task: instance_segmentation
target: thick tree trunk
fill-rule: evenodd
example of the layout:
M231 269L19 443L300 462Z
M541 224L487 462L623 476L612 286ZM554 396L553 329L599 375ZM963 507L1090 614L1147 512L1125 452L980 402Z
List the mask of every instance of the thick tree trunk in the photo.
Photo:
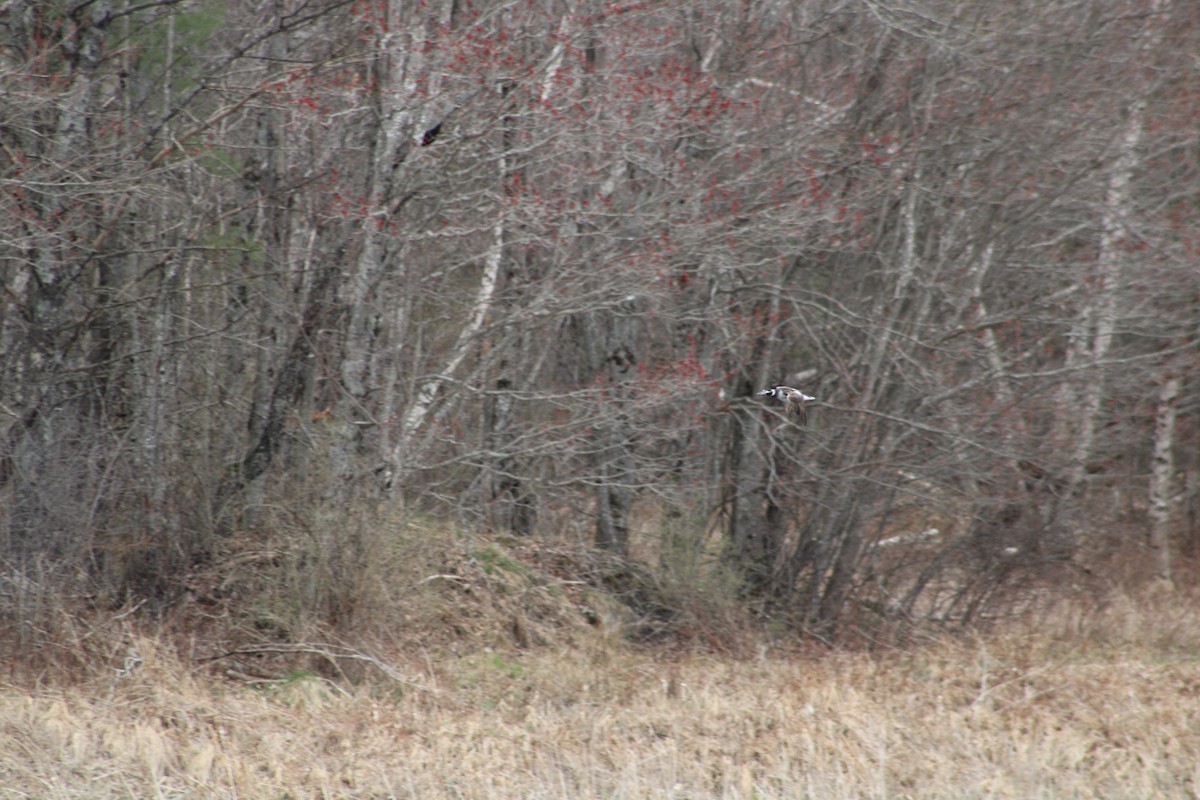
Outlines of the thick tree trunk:
M731 560L745 577L749 594L757 593L769 588L774 574L780 543L768 518L768 492L772 474L770 455L771 441L767 431L769 411L763 408L754 392L779 382L774 376L780 371L779 354L782 345L773 330L757 339L746 356L747 364L732 393L744 406L733 415L733 429L729 438L730 455L725 481L730 491L726 501L728 509L727 535L731 548ZM779 296L776 292L767 303L765 318L777 320L781 306Z
M634 350L637 340L636 326L633 321L634 308L617 308L612 314L588 311L581 319L582 347L588 361L593 387L600 392L592 430L591 441L596 519L594 541L597 547L627 556L628 551L635 468L633 457L636 438L630 425L631 401L627 385L637 366L637 356Z

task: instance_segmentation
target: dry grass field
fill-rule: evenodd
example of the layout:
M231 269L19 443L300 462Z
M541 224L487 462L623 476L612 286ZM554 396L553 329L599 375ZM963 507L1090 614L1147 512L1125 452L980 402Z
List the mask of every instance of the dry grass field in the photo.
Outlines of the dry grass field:
M457 648L397 655L392 676L339 682L305 671L257 684L184 662L157 637L133 636L127 644L140 660L112 664L68 685L44 679L11 680L0 688L0 798L976 798L1186 798L1200 793L1200 612L1194 598L1172 594L1112 601L1102 609L1062 609L978 639L933 642L891 652L785 652L763 645L752 658L637 651L600 629L587 629L566 645Z

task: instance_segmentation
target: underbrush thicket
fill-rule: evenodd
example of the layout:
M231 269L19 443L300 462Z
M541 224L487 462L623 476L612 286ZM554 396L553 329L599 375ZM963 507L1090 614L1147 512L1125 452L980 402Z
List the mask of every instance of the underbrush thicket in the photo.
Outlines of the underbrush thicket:
M909 631L901 648L862 638L815 649L739 605L734 583L695 560L679 563L660 553L655 569L595 554L582 546L458 531L431 521L363 519L304 524L279 518L266 532L229 538L226 549L190 573L178 604L83 609L87 597L64 599L23 585L27 624L8 628L9 675L0 693L0 786L14 797L673 797L677 798L1000 797L1184 797L1200 788L1200 608L1194 595L1158 587L1049 599L984 633Z

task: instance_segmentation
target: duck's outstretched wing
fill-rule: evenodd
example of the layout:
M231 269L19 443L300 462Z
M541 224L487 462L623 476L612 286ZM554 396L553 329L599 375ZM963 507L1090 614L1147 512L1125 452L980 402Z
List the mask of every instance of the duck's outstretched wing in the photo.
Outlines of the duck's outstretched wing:
M807 404L813 402L815 398L807 395L799 390L786 386L777 386L757 392L757 396L769 396L781 404L785 413L790 413L797 417L801 425L807 425Z
M795 415L801 425L807 425L807 404L812 402L815 398L807 395L800 391L789 387L784 391L784 400L785 410Z

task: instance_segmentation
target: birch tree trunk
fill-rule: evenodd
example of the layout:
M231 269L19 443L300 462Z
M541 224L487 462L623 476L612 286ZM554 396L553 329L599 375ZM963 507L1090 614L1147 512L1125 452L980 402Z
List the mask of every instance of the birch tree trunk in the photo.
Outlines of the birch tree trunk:
M398 283L404 283L404 265L395 263L397 253L389 222L408 169L407 161L418 134L420 81L428 79L429 22L418 12L409 14L401 4L387 4L388 21L378 43L374 66L374 135L365 184L366 213L361 222L359 251L348 279L339 291L348 315L338 371L342 390L337 406L338 443L333 450L333 491L351 490L360 474L360 459L370 448L364 442L368 429L378 429L385 421L377 418L376 402L383 387L370 385L380 319L392 310L380 307L378 291L385 276Z
M1126 120L1118 141L1118 151L1108 180L1100 226L1100 236L1096 270L1093 281L1093 295L1082 314L1082 336L1076 345L1075 360L1081 367L1086 365L1088 378L1084 387L1078 410L1079 427L1074 435L1074 445L1068 480L1068 492L1074 495L1082 483L1095 445L1096 433L1101 420L1106 385L1104 363L1109 354L1119 313L1125 267L1124 243L1130 238L1129 222L1132 212L1131 184L1139 162L1138 149L1143 135L1145 104L1137 100L1128 107Z
M505 221L503 211L498 209L496 218L492 226L492 243L488 250L478 288L467 320L459 334L448 358L437 374L420 384L414 401L404 417L397 449L393 454L394 461L403 465L406 452L411 448L417 432L426 420L444 384L452 379L478 342L478 338L491 310L499 279L504 247L504 235ZM499 158L500 175L506 174L505 159Z
M1178 374L1168 371L1160 380L1155 413L1155 425L1149 498L1150 542L1154 555L1155 570L1158 578L1169 583L1172 579L1172 557L1170 537L1175 502L1174 491L1174 452L1176 433L1177 405L1181 383Z
M150 323L149 341L143 355L139 355L142 405L138 415L141 423L140 446L140 464L149 485L147 503L147 526L151 535L161 537L167 534L165 507L171 472L163 455L169 447L167 417L171 393L177 382L173 361L168 352L168 338L173 332L175 296L186 256L182 240L164 263Z
M483 261L483 268L467 319L444 361L434 374L421 378L415 383L412 401L403 416L398 437L390 458L403 474L415 462L422 447L418 440L418 434L429 419L447 382L454 380L461 367L478 345L493 306L500 280L506 240L507 207L500 205L494 209L490 243ZM560 17L555 45L541 67L542 74L539 86L539 101L544 104L553 103L556 77L561 66L572 19L569 7ZM514 144L511 118L506 114L501 122L496 169L496 197L505 197L510 170L518 166L510 163L509 149ZM493 90L501 99L508 93L510 81L504 78L494 85ZM508 422L498 418L499 427L508 427Z

